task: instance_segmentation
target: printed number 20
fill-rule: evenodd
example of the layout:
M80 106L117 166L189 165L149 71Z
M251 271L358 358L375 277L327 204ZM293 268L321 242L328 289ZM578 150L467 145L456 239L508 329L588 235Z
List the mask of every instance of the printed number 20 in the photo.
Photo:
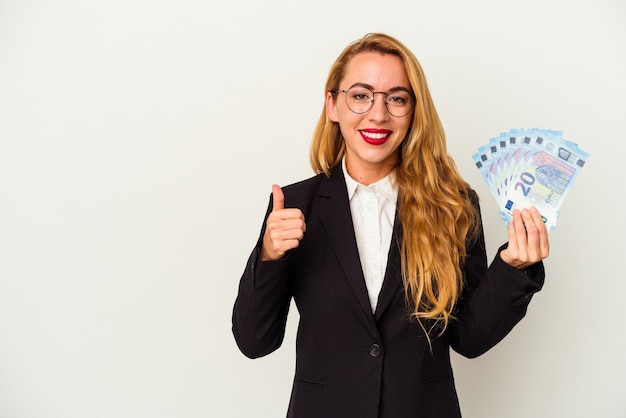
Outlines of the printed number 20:
M535 177L531 174L527 172L523 172L520 176L520 178L521 182L517 182L514 187L517 191L519 185L519 187L521 187L522 192L525 197L527 197L531 189L531 184L532 186L535 182Z

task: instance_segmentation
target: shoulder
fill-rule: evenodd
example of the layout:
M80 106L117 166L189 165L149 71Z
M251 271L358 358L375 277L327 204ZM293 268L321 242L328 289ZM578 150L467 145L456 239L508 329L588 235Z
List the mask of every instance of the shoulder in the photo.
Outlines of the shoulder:
M311 177L282 187L284 192L294 193L292 194L304 193L310 190L318 188L318 185L327 177L323 174L318 174Z
M302 208L309 207L315 201L317 197L325 197L337 194L347 196L347 192L345 192L345 181L340 167L332 170L330 178L321 173L309 178L283 187L283 191L285 196L285 207L297 207Z
M308 207L318 194L320 186L327 177L323 174L319 174L307 179L294 183L282 187L285 198L285 208L292 207L299 208L303 210Z
M286 199L289 193L290 194L295 197L300 196L317 195L318 193L325 194L338 188L345 188L345 182L342 169L340 165L339 165L332 169L330 177L327 176L323 173L318 174L309 178L283 187Z

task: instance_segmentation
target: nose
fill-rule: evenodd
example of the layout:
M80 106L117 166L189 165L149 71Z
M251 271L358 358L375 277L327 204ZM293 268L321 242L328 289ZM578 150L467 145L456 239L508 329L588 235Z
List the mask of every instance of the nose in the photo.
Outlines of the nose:
M368 112L368 116L371 121L385 121L389 118L389 114L386 107L386 94L381 92L375 92L372 106ZM377 98L376 94L380 94Z

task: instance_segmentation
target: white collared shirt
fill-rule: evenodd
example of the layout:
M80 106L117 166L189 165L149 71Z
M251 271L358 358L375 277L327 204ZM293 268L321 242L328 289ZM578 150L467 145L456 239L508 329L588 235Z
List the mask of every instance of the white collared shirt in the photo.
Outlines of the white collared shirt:
M366 186L351 178L347 171L344 158L342 162L342 167L346 184L359 255L369 297L372 312L375 312L386 269L388 254L391 242L395 217L398 190L393 181L393 173L376 182Z

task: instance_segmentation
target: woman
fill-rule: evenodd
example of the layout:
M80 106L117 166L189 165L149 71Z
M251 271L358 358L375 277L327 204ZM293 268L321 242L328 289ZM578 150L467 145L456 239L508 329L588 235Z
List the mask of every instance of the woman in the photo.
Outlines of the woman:
M516 212L508 228L508 243L502 247L488 268L477 196L462 178L447 153L444 132L430 96L422 69L413 54L398 40L383 34L370 34L348 46L332 66L326 85L326 102L312 141L311 162L317 176L282 189L275 184L262 233L242 276L233 315L233 334L243 354L254 359L276 350L282 343L289 306L293 296L299 312L296 370L288 413L288 417L391 417L460 417L460 411L449 358L449 347L467 357L479 356L500 341L524 315L532 295L541 289L545 275L541 260L548 256L549 246L546 229L536 208Z

